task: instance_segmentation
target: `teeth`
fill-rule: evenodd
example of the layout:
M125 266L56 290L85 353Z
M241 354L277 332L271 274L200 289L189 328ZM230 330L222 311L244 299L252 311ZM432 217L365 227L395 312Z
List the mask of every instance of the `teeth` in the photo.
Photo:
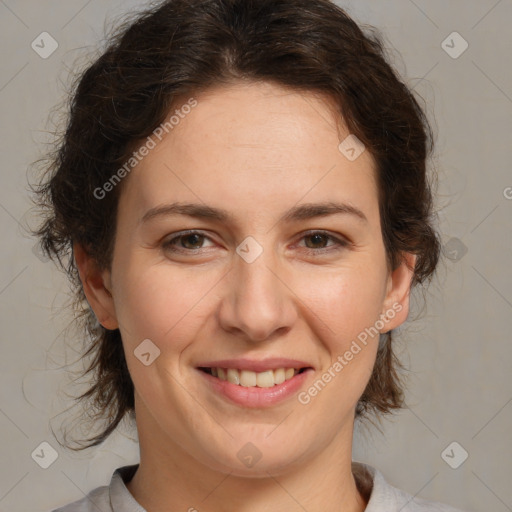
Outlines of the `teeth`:
M286 374L285 369L281 368L280 369L274 370L274 381L276 385L283 383L286 379Z
M238 370L234 369L227 369L227 380L231 383L236 384L240 384L240 378Z
M244 370L243 369L240 373L240 385L244 387L252 387L256 386L257 380L257 376L255 372ZM238 373L237 369L235 371Z
M267 371L256 374L256 383L257 387L264 388L273 387L275 381L274 377L274 373L271 369Z
M267 388L281 384L287 380L290 380L293 376L297 374L299 370L292 368L281 368L274 370L269 370L257 373L252 371L246 370L215 368L210 368L212 375L217 377L221 380L227 381L233 384L239 385L243 387L254 387Z

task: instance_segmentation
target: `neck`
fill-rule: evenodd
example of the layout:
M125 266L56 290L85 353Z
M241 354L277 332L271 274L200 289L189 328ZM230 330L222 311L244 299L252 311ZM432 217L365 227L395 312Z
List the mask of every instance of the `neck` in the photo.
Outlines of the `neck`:
M352 471L352 448L353 421L329 444L325 450L287 470L266 471L265 475L257 477L236 476L228 471L222 472L213 469L193 458L180 445L167 437L162 431L154 430L155 425L144 415L137 415L140 449L140 465L132 480L127 484L127 488L136 500L149 512L168 510L231 512L257 512L270 509L285 512L319 511L326 512L361 512L365 510L368 498L359 493Z

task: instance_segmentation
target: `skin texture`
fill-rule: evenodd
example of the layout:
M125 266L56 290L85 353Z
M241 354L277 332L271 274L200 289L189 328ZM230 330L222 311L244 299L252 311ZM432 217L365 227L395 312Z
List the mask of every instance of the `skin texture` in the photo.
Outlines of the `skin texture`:
M377 335L305 406L294 396L272 407L247 409L213 392L195 366L201 361L243 357L259 360L277 356L298 359L313 367L301 392L326 372L357 336L398 303L402 309L379 330L383 333L400 325L407 317L412 273L404 262L414 265L414 256L407 254L403 264L392 272L387 267L381 232L373 157L368 150L351 163L337 148L349 133L337 120L330 102L312 93L300 93L267 83L238 83L231 86L212 89L195 96L198 104L123 181L112 268L99 270L79 245L74 253L88 300L104 328L121 330L128 367L136 389L135 404L141 454L140 468L127 488L148 512L163 510L256 511L271 510L363 511L367 503L357 490L351 470L352 439L355 407L370 377L377 351ZM155 217L146 223L140 221L149 209L174 202L197 203L227 210L233 219L222 222L179 215ZM352 214L336 214L288 222L278 220L288 209L301 204L333 201L349 204L364 212L366 222ZM147 367L133 355L137 346L148 337L161 350L160 356ZM236 253L236 247L249 235L263 247L263 254L249 264ZM255 445L263 457L250 469L236 455L248 441ZM175 234L188 229L199 230L206 238L181 239L165 246ZM348 243L338 247L333 239L305 236L308 230L321 230Z

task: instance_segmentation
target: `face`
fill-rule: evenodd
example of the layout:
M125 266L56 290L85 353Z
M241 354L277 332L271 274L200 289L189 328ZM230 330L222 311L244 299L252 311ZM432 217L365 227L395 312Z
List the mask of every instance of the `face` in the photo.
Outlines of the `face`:
M411 274L404 265L392 272L388 269L381 231L374 162L368 150L351 160L337 147L350 133L340 125L328 101L313 94L293 92L272 84L241 84L210 90L194 97L198 102L125 178L119 204L117 228L112 267L101 275L102 284L87 285L86 291L100 321L108 328L120 327L127 363L136 391L136 412L139 434L211 468L242 475L285 471L335 447L350 450L355 406L370 377L375 360L379 335L399 325L406 317ZM262 459L251 469L248 456ZM100 291L103 284L112 296Z

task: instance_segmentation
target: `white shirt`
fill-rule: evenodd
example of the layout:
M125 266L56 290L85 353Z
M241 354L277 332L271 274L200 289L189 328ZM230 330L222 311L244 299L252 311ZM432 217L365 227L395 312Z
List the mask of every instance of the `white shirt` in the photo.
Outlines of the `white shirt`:
M358 488L363 495L369 495L369 500L365 512L462 512L462 511L441 503L428 501L414 497L407 493L394 487L387 483L380 471L366 464L352 461L352 469ZM96 488L83 498L58 509L51 512L147 512L144 508L136 501L127 488L125 484L129 482L138 468L138 464L129 466L124 466L116 469L113 474L109 485Z

